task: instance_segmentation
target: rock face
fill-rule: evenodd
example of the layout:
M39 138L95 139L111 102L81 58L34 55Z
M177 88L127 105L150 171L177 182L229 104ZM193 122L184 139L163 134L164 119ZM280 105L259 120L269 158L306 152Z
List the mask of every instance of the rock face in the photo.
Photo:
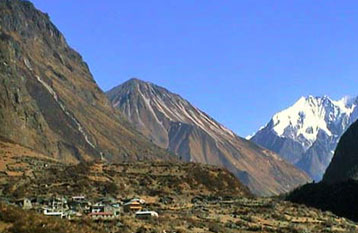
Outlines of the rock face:
M355 122L345 133L341 138L338 145L333 158L325 173L323 178L323 182L328 183L334 183L341 182L349 180L358 180L358 122Z
M133 79L107 92L108 97L114 107L120 110L135 127L154 143L173 152L186 161L190 161L227 167L233 173L256 194L263 195L277 194L289 191L295 187L308 181L307 175L285 162L274 153L260 147L253 143L239 137L229 130L179 96L163 88L150 83L141 81L137 79Z
M303 97L291 107L274 115L268 124L257 132L250 140L277 153L283 158L306 172L315 180L320 181L333 156L334 151L340 138L345 131L358 117L358 98L344 98L338 101L335 101L326 96L322 97Z
M86 63L82 60L81 56L68 46L63 36L50 21L48 15L36 10L30 2L17 0L0 0L0 137L13 142L36 150L42 153L63 161L73 162L103 157L108 160L150 158L169 158L168 154L164 151L153 145L146 139L138 134L117 111L113 109L107 98L97 85L92 76Z

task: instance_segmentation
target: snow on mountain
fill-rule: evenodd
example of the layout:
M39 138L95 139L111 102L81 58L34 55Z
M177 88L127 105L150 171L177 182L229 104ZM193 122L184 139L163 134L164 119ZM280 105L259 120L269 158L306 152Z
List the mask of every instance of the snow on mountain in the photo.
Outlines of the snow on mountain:
M274 115L273 120L274 127L273 129L279 137L287 137L298 141L307 150L316 140L320 130L325 132L328 136L332 136L333 134L329 128L329 122L337 122L344 118L348 119L351 115L356 107L356 104L348 104L347 98L344 98L338 101L332 101L328 96L320 97L316 97L310 96L306 98L302 97L291 107ZM345 119L343 122L342 128L347 128L346 121Z
M315 179L320 179L330 160L340 137L345 131L358 117L358 98L345 97L339 100L331 100L328 96L318 97L309 96L307 97L302 97L292 106L274 115L270 122L253 136L251 140L265 147L278 153L284 158L290 162L297 165L308 173ZM320 156L320 159L312 158Z

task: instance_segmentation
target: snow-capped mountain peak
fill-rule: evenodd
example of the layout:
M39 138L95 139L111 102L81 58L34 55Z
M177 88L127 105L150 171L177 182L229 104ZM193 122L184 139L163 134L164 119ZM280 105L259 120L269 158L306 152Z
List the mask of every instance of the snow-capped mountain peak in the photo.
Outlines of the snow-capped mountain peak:
M358 98L345 97L339 100L333 100L327 96L318 97L310 96L302 97L294 104L290 107L274 115L270 121L264 128L259 130L250 140L280 154L282 157L301 168L311 175L315 180L320 180L323 173L333 155L332 151L334 151L340 137L351 124L358 119Z
M343 118L349 118L352 114L356 106L354 103L358 99L353 99L343 98L337 101L331 100L328 96L318 97L309 96L307 97L302 97L292 106L274 115L272 119L273 128L272 129L278 136L293 139L301 144L306 149L312 145L316 141L318 134L323 132L329 136L335 135L331 128L332 126L332 122L340 122L344 129L349 121Z

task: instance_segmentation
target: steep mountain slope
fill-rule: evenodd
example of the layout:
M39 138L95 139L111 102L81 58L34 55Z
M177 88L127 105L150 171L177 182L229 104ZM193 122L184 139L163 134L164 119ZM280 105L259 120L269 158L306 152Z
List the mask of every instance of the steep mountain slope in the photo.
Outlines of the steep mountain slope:
M63 161L72 162L103 157L109 160L128 159L169 157L166 152L153 145L143 137L138 134L121 116L119 112L115 111L104 94L99 88L93 78L86 63L82 60L81 56L68 46L63 36L50 21L48 15L36 10L30 2L18 0L0 0L0 7L0 137L7 139Z
M268 195L276 194L288 191L293 188L308 181L308 177L297 169L280 159L277 155L235 135L234 133L220 124L179 96L170 92L165 89L150 83L141 81L137 79L133 79L109 91L107 94L114 107L118 108L135 126L142 133L152 141L163 148L167 148L171 151L177 154L186 161L191 161L222 166L227 168L243 181L255 194Z
M320 181L324 172L331 160L339 139L345 131L358 117L358 98L344 98L338 101L335 101L326 96L322 97L314 97L310 96L300 98L293 106L274 115L270 122L256 133L250 140L281 155L283 158L305 171L315 180Z
M340 139L332 160L325 173L321 182L317 184L307 184L297 189L288 196L288 200L324 210L328 210L340 216L344 216L358 222L358 213L354 207L358 205L358 142L358 122L354 122Z
M324 175L323 181L327 183L333 183L345 181L352 179L354 180L358 180L358 120L349 128L341 138L338 145L333 158Z

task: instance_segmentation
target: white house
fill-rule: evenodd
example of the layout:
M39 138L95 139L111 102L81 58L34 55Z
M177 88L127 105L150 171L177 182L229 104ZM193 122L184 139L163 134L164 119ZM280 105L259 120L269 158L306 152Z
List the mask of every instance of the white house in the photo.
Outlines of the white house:
M46 216L50 216L59 217L63 218L66 217L63 211L56 210L48 208L43 208L43 214Z
M81 195L79 196L73 196L72 199L73 201L78 202L82 202L86 200L85 196Z
M137 211L135 214L136 218L143 219L155 218L159 217L159 214L157 212L153 211Z

